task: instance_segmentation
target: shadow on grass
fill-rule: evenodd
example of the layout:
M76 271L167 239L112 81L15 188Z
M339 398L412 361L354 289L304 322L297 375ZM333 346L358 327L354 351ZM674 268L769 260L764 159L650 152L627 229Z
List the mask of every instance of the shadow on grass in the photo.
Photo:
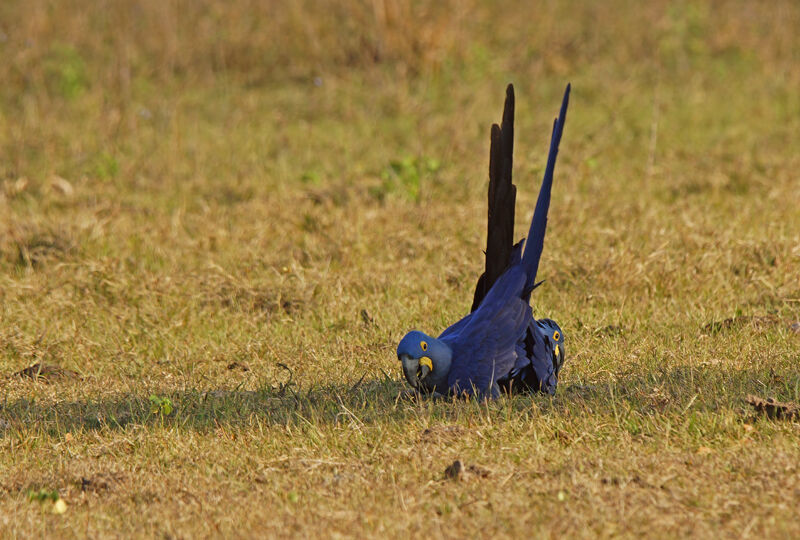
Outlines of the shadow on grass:
M473 410L481 414L493 411L529 411L534 408L542 415L579 414L616 415L618 410L633 411L643 415L663 414L684 415L690 406L695 411L743 410L745 396L752 394L792 401L800 400L800 371L777 374L771 370L728 370L712 367L682 367L656 370L646 374L617 375L618 379L591 384L572 384L563 386L555 397L540 395L518 395L489 403L424 399L413 401L399 396L404 387L400 382L387 378L359 382L352 386L342 385L313 386L306 389L265 387L255 390L187 390L160 395L157 399L145 394L126 393L110 398L52 403L25 399L0 402L0 437L12 430L39 430L52 434L81 430L123 429L132 425L164 426L200 430L212 429L221 425L244 426L256 423L271 425L331 425L351 423L376 424L392 419L401 420L423 413L432 419L446 421ZM156 405L165 398L169 399L171 411L167 414Z
M25 429L41 429L52 434L78 430L121 429L131 425L160 425L202 430L215 428L221 425L246 425L256 421L270 425L298 424L302 423L323 424L345 422L353 419L353 411L357 409L360 422L373 422L399 408L395 405L402 385L385 377L383 380L363 381L354 385L334 385L314 386L304 389L287 386L278 387L264 386L254 390L230 389L201 390L194 389L161 393L157 395L130 392L95 400L90 399L60 402L21 399L0 401L0 436L10 428Z

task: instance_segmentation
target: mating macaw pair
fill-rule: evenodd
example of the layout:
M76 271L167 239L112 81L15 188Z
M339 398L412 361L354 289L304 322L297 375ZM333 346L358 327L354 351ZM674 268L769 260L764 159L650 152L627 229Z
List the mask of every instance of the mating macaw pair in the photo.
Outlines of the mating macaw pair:
M515 244L513 240L516 188L512 181L513 128L515 100L513 86L508 85L502 123L492 126L489 175L487 245L485 255L485 271L477 283L471 313L449 327L437 339L419 331L411 331L398 343L397 354L407 380L414 389L424 393L448 395L477 395L483 397L498 397L501 391L539 391L554 394L559 373L564 361L564 335L559 326L550 319L534 319L529 303L532 290L537 287L536 276L544 241L553 175L558 149L565 122L570 90L567 85L558 118L554 122L547 164L524 251L523 240Z

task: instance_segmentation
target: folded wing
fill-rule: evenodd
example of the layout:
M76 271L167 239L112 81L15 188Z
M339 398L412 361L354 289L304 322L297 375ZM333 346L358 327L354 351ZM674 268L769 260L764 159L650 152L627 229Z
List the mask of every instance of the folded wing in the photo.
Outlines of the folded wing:
M497 380L512 369L517 359L516 343L523 338L532 316L530 306L520 298L526 282L525 271L521 265L517 264L508 269L495 283L476 310L439 337L453 349L453 362L448 377L448 386L453 392L472 394L476 391L486 396L494 393Z

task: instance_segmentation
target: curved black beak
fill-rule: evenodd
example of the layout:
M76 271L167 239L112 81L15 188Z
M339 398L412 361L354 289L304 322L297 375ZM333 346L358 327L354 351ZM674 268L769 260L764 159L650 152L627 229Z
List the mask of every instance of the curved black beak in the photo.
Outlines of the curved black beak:
M419 365L419 360L404 354L399 357L402 364L404 375L409 384L415 389L418 389L419 385L419 379L418 375Z
M403 366L403 371L406 379L413 388L419 390L421 381L425 379L432 371L433 365L431 359L427 357L423 357L418 359L406 354L398 356Z
M420 362L420 364L417 371L417 376L419 381L422 381L431 371L431 370L430 366L426 363Z

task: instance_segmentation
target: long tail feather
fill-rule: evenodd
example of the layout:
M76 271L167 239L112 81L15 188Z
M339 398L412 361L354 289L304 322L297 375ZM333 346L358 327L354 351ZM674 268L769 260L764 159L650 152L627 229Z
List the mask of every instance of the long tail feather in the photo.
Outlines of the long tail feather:
M509 84L507 88L502 121L501 125L493 124L491 132L488 202L487 241L485 256L485 270L476 287L472 309L474 311L492 286L508 266L514 245L513 230L514 225L516 189L512 182L513 147L515 99L513 85Z
M525 300L529 300L531 291L536 283L536 276L543 248L554 170L560 142L565 122L571 87L568 83L564 94L559 115L554 122L547 164L530 228L522 260L527 276Z

